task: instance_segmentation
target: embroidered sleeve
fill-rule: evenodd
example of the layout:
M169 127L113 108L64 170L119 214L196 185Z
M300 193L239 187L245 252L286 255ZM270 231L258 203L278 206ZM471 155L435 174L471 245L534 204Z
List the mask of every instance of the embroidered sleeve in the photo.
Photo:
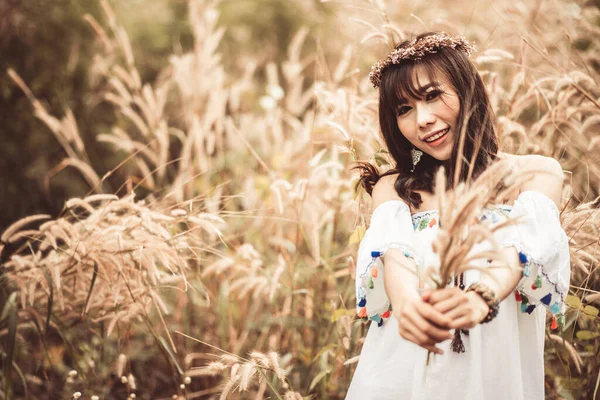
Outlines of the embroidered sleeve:
M392 248L400 248L406 257L414 258L413 241L414 232L409 207L401 200L392 200L383 203L376 208L371 217L370 225L363 238L359 247L356 278L357 312L359 317L374 321L380 326L391 316L391 306L384 287L384 271L382 259L386 251Z
M500 243L503 246L514 246L519 253L520 262L523 268L523 276L518 285L515 295L520 305L522 312L531 313L540 303L553 314L552 329L564 323L565 298L568 292L570 277L570 261L568 239L560 224L559 213L554 202L542 194L534 191L527 191L520 194L511 211L510 218L518 218L518 223L506 228Z

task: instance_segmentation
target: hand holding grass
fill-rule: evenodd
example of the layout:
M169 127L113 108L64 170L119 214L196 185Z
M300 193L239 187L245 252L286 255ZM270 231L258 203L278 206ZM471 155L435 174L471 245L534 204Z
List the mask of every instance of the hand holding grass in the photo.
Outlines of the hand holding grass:
M483 299L476 293L472 291L466 292L456 287L449 287L426 293L423 297L423 301L429 303L438 312L451 321L449 325L449 329L471 329L484 320L489 311L489 307Z
M405 300L399 310L394 312L398 325L400 335L405 339L414 343L436 354L443 354L443 351L435 345L446 340L452 339L453 335L450 330L452 320L446 315L438 310L431 304L419 296Z

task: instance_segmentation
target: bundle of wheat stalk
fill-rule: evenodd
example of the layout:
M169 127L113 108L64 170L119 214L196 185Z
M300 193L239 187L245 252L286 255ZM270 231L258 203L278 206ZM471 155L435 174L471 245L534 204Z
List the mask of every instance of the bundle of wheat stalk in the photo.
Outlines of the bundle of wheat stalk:
M303 398L299 393L290 389L287 375L291 367L287 364L291 361L290 357L282 358L276 351L271 351L266 354L258 351L251 351L246 358L227 352L220 355L210 354L199 355L212 361L202 367L192 367L185 375L191 377L216 376L228 373L229 377L221 386L219 399L224 400L234 393L236 389L240 392L247 392L253 383L257 384L256 398L263 398L267 389L278 399L293 400L299 400ZM275 379L285 391L283 397L271 382ZM185 359L190 361L194 358L194 354L189 354ZM181 334L189 339L196 341L198 340L186 335ZM210 344L200 341L199 342L213 348Z
M496 232L512 224L519 224L518 220L510 219L494 224L479 219L483 208L490 204L503 204L512 198L511 194L518 193L518 188L537 171L515 172L509 160L502 160L493 164L470 184L460 183L449 191L443 169L439 170L436 175L435 193L439 208L439 230L432 246L441 259L439 269L428 268L425 272L425 278L431 280L437 289L445 287L467 270L475 269L484 274L498 268L517 268L507 263L504 254L493 237ZM594 269L596 261L600 256L598 252L598 200L578 207L562 215L563 228L571 238L570 249L573 265L579 269L572 274L583 287L593 284L589 280ZM553 342L562 346L578 371L581 372L582 358L572 344L556 335L551 335ZM576 301L575 308L582 312L597 315L597 310L585 306L580 301ZM460 330L456 330L452 346L457 349L461 347ZM600 298L594 291L575 286L585 292L591 292L587 299L588 303ZM566 328L577 322L578 317L575 315L567 320ZM481 250L476 249L477 245L487 240L488 245ZM489 264L485 267L478 266L477 262L483 260ZM426 362L429 363L430 352ZM587 323L583 320L579 325Z
M529 179L529 173L515 174L510 160L499 160L493 164L476 179L469 183L462 182L449 189L446 179L445 169L441 167L436 173L435 192L439 213L439 229L432 245L432 250L439 255L439 269L427 265L421 279L432 281L436 290L450 285L459 276L468 270L475 269L488 274L491 268L515 268L506 262L503 252L494 239L494 233L503 228L518 221L511 219L493 225L488 221L479 221L484 208L491 203L499 204L505 202L525 180ZM463 346L460 337L461 330L457 328L452 346L458 350ZM478 251L477 246L486 241L489 245ZM487 267L480 267L482 259L490 263ZM431 352L428 352L426 364L429 364Z
M182 208L162 209L146 205L144 201L135 201L133 194L121 199L113 195L93 195L83 199L74 198L68 201L62 216L43 223L36 229L21 229L30 223L50 218L45 215L32 216L16 222L3 233L2 242L16 247L5 264L5 278L17 291L21 305L20 320L34 319L42 327L43 315L47 315L46 330L52 323L51 316L62 323L88 318L95 322L108 321L106 335L110 335L118 323L146 317L153 307L160 314L168 311L159 293L165 286L179 286L187 290L186 275L190 267L188 260L200 258L198 249L207 247L207 236L220 232L219 227L223 222L217 215L190 212Z
M433 250L440 256L440 266L438 274L432 278L437 287L444 287L451 283L452 279L469 269L477 269L485 273L489 269L476 266L474 262L480 260L493 260L501 263L494 266L501 267L510 267L505 261L501 250L496 244L493 236L494 232L519 221L509 220L492 226L488 221L479 221L482 210L492 202L500 204L509 199L510 193L514 193L523 182L528 179L528 174L523 173L516 175L513 170L509 160L501 160L493 164L470 184L462 183L455 186L452 190L448 190L443 166L436 174L435 194L439 209L439 230L436 238L432 244ZM473 253L473 247L487 240L493 247L480 252Z

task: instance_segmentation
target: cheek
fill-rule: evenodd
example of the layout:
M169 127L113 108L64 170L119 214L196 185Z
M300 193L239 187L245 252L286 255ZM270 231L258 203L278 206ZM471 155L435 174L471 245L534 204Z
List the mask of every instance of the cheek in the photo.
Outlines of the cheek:
M408 140L412 142L416 134L414 127L414 124L411 123L408 119L409 118L398 118L397 120L397 124L398 128L402 135L406 137Z
M401 135L406 139L407 139L410 144L415 147L419 147L421 144L419 140L416 132L412 124L405 120L399 119L397 121L397 125Z
M460 103L457 97L453 96L446 100L445 105L446 109L445 112L449 120L455 121L458 119L460 108Z
M456 102L451 109L452 115L454 120L457 120L459 115L460 109L460 104L457 102Z

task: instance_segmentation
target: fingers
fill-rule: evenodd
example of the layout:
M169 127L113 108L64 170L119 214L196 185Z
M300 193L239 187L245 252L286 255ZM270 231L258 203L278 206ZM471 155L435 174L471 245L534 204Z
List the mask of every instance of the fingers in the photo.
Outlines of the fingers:
M441 328L435 325L447 326L452 322L448 318L435 311L432 306L418 301L415 305L415 312L409 313L403 317L410 321L416 329L414 333L420 337L422 334L425 338L423 340L435 343L446 340L452 337L448 329ZM439 321L439 324L435 321Z
M436 354L442 355L444 354L443 350L438 347L434 346L421 346L428 350Z
M465 320L461 320L461 327L472 327L485 317L488 307L480 297L472 292L465 292L455 287L450 288L445 288L434 292L428 297L429 301L433 306L435 310L442 314L453 322L449 325L443 325L446 327L454 328L458 327L456 320L462 318L466 318L466 324L469 326L464 326Z
M477 323L477 322L476 320L475 322L470 314L466 314L456 319L452 322L451 327L454 329L470 329L474 327Z
M454 336L450 331L449 326L452 320L435 309L432 305L422 301L420 297L405 304L402 309L398 310L395 314L398 320L399 332L402 337L436 354L443 354L442 350L435 345L438 343L450 339Z
M400 332L402 336L411 341L423 347L426 346L436 345L430 338L411 323L408 323L408 320L404 320L404 325L400 327Z
M453 311L453 315L446 314L451 317L452 317L452 321L450 325L451 329L461 328L466 329L470 329L474 327L481 322L484 318L486 314L482 314L476 310L471 309L465 306L464 308Z
M434 304L434 308L440 313L445 314L460 307L468 302L468 298L465 296L464 292L460 291L463 293L455 293L450 296L443 299L439 301Z
M453 320L451 327L456 329L457 327L470 329L482 321L489 312L489 307L481 297L475 293L471 292L467 292L463 297L466 301L454 309L444 314Z
M418 345L436 354L440 354L440 355L444 354L444 351L438 347L432 344L420 344L415 341L413 337L409 334L407 335L409 336L404 338Z
M430 298L432 293L432 291L428 290L424 292L421 297L422 301L426 302L430 302Z
M400 334L403 338L416 344L436 354L444 354L443 350L435 346L435 343L429 340L426 335L421 332L413 326L411 322L405 319L400 327Z
M439 320L447 324L451 322L433 308L430 304L424 303L419 299L405 305L398 313L399 332L402 337L436 354L443 354L442 350L435 345L442 341L451 339L452 335L449 329L444 329L434 325L424 314Z
M436 290L430 293L428 302L433 305L436 305L437 303L465 293L457 287L448 287L442 289Z
M430 304L423 302L417 302L415 306L420 315L429 322L434 324L442 328L448 328L452 320L451 318L445 315Z
M450 328L454 328L454 324L455 324L457 319L466 316L468 316L470 312L469 308L463 305L453 309L445 314L448 318L452 321L449 326Z

